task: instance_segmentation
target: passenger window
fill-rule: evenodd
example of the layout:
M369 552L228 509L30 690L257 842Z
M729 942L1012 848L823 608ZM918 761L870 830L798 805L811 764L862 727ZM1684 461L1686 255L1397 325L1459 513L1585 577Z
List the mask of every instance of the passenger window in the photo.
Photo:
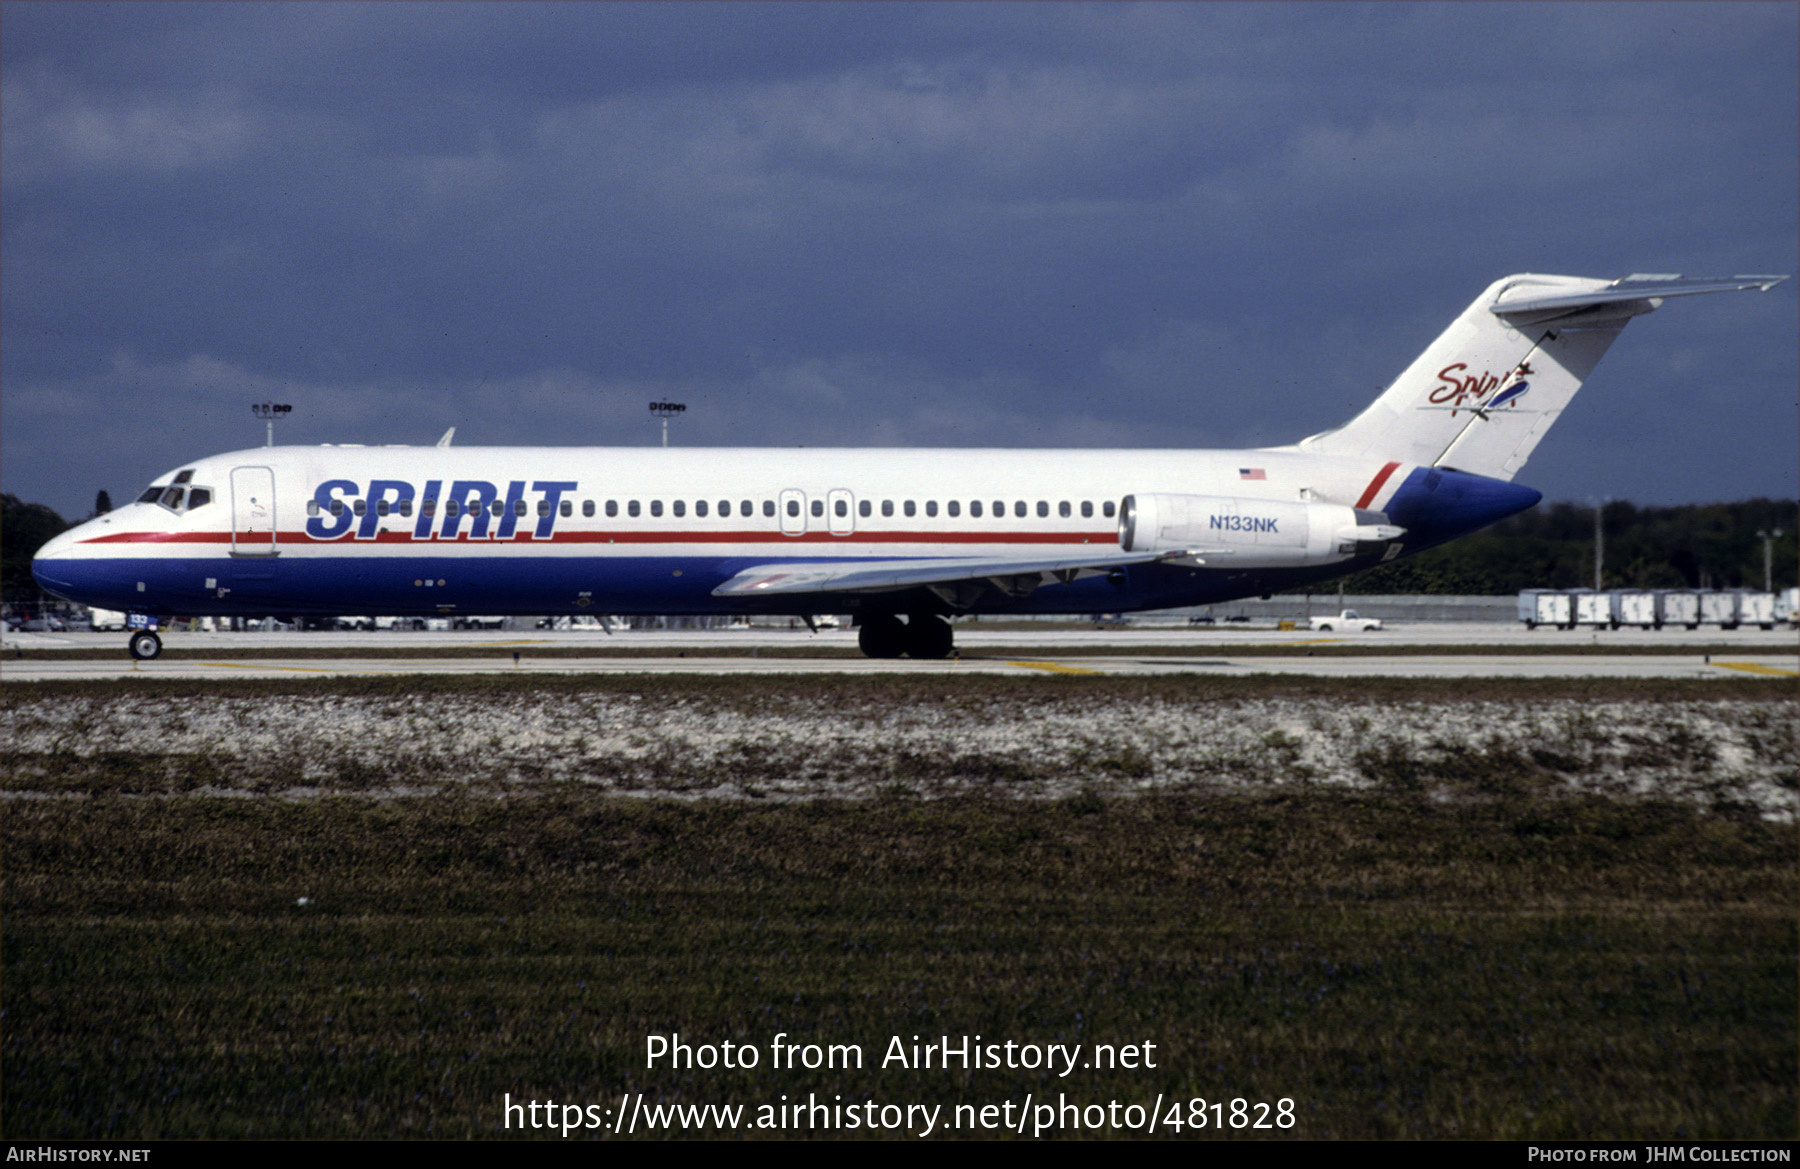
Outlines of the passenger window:
M983 515L983 505L981 501L976 500L970 502L970 515L974 518L981 518Z
M678 518L684 517L686 513L685 501L677 500L671 504L673 515Z
M704 500L698 500L695 505L695 513L697 517L702 518L707 517L709 508L708 502Z
M398 514L403 517L410 517L413 512L412 500L402 500L397 505Z
M490 511L493 516L498 517L502 515L505 509L504 501L494 500L490 506ZM524 501L517 501L522 508Z
M767 518L773 518L776 514L774 501L770 500L763 500L763 515Z
M1081 514L1083 518L1092 518L1093 514L1093 506L1091 501L1083 501L1081 504Z
M799 517L801 513L798 500L789 500L787 503L787 513L789 517Z
M627 509L629 517L636 518L640 516L640 505L639 501L633 500L628 502Z
M864 500L859 501L858 508L859 515L863 518L869 518L873 512L870 500Z
M935 518L938 511L938 506L936 501L927 501L925 505L925 514L929 517Z
M422 514L426 517L434 517L437 510L437 500L428 497L422 504Z
M1070 502L1066 501L1060 501L1058 507L1058 511L1059 517L1064 519L1071 518L1072 514L1072 510Z
M461 507L459 501L453 499L445 501L444 512L445 516L451 518L457 517L460 513ZM333 502L333 515L342 515L341 503Z
M560 515L566 518L572 516L573 512L573 506L572 501L566 500L560 501Z
M663 513L663 505L661 500L652 500L649 505L649 509L651 517L661 517Z
M595 503L591 500L584 500L582 506L582 513L585 518L592 518L595 514Z
M607 500L605 507L605 513L607 517L612 518L618 516L618 505L616 500Z
M1115 514L1115 505L1111 500L1103 502L1103 515L1107 518L1112 518Z
M811 501L811 513L813 517L818 518L824 516L824 504L822 500L815 499Z
M1039 500L1037 503L1037 514L1039 518L1047 518L1049 514L1048 502Z
M345 512L345 508L342 500L332 500L330 506L331 514L335 517L341 517ZM454 507L454 503L450 506Z
M846 517L848 514L848 503L844 500L840 499L835 502L834 512L837 517Z
M387 500L384 498L377 502L376 512L379 517L386 517L389 513L389 505Z
M892 517L894 514L894 505L892 500L884 500L881 505L881 513L883 517Z
M1019 518L1026 518L1028 511L1028 504L1024 501L1016 501L1014 507L1014 515Z
M959 501L952 500L947 503L947 512L948 516L954 518L960 516L960 505Z
M320 508L317 500L309 500L306 506L306 514L310 517L317 517L320 513Z
M908 500L903 503L903 510L906 517L914 517L916 510L914 501Z
M729 518L732 513L731 508L731 502L728 500L720 500L718 503L718 514L720 518Z

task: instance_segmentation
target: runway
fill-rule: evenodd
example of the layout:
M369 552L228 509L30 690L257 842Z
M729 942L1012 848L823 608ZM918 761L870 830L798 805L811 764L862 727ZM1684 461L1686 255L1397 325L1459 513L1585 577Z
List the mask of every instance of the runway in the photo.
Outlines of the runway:
M1322 677L1641 677L1645 678L1800 677L1800 649L1790 631L1527 630L1515 625L1444 623L1415 625L1364 634L1319 634L1263 628L1187 627L957 629L959 657L945 661L873 660L859 656L852 630L637 631L619 634L530 632L474 633L166 633L166 646L180 655L134 664L119 633L9 634L0 643L0 681L190 678L363 677L458 674L775 674L779 673L1089 675L1202 674L1217 676L1280 674Z

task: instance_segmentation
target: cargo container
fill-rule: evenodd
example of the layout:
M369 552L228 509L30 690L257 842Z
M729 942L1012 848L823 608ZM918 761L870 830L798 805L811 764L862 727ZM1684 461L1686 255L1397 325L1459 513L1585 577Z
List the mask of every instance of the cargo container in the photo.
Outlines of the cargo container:
M1563 590L1523 590L1518 595L1518 617L1528 629L1543 625L1565 628L1574 628L1571 596Z
M1735 629L1738 625L1738 597L1735 593L1723 591L1707 591L1699 594L1700 609L1699 619L1702 624L1716 624L1723 630Z
M1583 590L1574 594L1576 625L1616 628L1618 624L1615 608L1615 595L1609 592L1597 592L1590 590Z
M1682 625L1690 630L1697 629L1700 621L1699 593L1687 590L1663 590L1658 593L1659 615L1664 625Z
M1738 600L1737 619L1739 623L1747 625L1754 624L1765 630L1772 630L1776 619L1774 612L1775 595L1771 593L1749 590L1737 590L1736 595Z
M1616 626L1630 626L1660 629L1663 624L1658 609L1658 596L1653 590L1621 590L1616 593Z

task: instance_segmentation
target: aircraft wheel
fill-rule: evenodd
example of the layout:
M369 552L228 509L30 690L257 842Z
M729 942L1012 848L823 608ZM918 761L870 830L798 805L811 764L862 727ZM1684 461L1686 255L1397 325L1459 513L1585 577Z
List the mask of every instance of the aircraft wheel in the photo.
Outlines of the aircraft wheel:
M932 615L914 614L909 619L907 630L907 653L913 658L919 660L939 660L949 657L953 650L953 629L947 620Z
M867 657L880 659L892 659L901 657L907 649L907 628L894 614L874 614L865 617L859 627L858 637L859 647Z
M160 638L154 631L140 631L132 635L128 641L128 648L132 657L137 660L151 660L157 658L163 650Z

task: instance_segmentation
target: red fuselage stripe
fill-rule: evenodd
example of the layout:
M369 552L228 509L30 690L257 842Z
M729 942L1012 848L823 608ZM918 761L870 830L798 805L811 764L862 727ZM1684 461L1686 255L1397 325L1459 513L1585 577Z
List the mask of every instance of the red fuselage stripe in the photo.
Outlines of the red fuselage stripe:
M860 531L838 535L823 530L791 535L768 531L558 531L547 539L537 540L530 531L521 531L504 540L490 537L473 539L465 531L450 539L434 536L416 539L410 532L383 531L372 540L360 540L349 534L324 541L299 532L280 533L279 542L299 546L320 546L374 544L410 546L512 544L535 545L562 544L758 544L776 545L809 543L904 544L1108 544L1116 541L1116 532L1020 532ZM142 532L112 534L88 540L84 544L148 543L229 544L233 538L230 532ZM239 535L238 543L269 543L267 533Z
M1376 497L1387 480L1399 466L1399 462L1389 462L1377 473L1354 506L1358 508L1367 508Z

